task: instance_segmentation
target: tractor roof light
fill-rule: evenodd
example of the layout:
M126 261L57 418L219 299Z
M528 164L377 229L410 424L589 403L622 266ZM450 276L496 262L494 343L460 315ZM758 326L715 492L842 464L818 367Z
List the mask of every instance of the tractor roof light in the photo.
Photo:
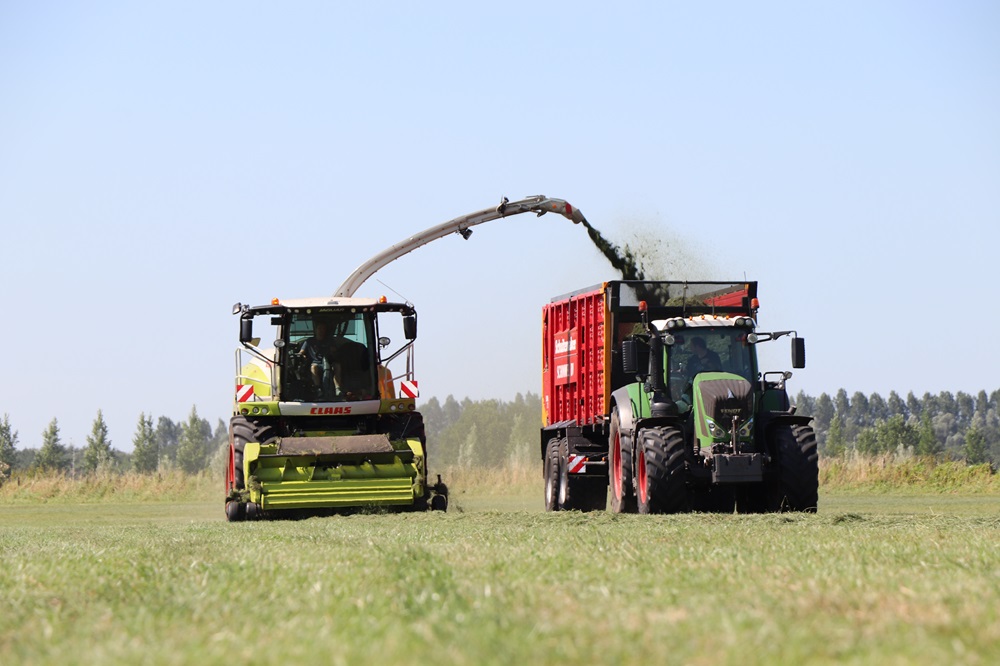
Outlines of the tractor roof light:
M271 301L271 305L279 305L280 303L279 299L277 297L273 297Z
M663 336L663 340L664 344L670 346L675 344L675 340L674 336L668 333Z
M380 296L378 301L380 304L384 304L387 303L387 298L385 295L381 295L383 296Z
M647 312L648 310L648 305L646 301L645 300L641 300L638 305L638 308L639 312Z

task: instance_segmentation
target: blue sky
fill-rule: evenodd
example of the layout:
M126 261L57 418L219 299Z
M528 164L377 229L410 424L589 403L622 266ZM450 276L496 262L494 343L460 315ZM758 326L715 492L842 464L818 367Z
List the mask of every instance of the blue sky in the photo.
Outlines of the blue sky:
M212 422L229 416L237 325L231 303L330 294L361 261L415 232L508 198L540 194L567 199L613 241L641 245L662 279L758 279L762 329L795 329L807 339L809 364L792 379L792 392L989 391L1000 387L994 279L1000 224L1000 4L959 0L954 2L493 3L0 2L0 266L5 307L0 414L8 414L22 447L39 446L44 427L56 416L64 442L82 446L98 409L103 409L114 447L129 451L139 412L183 420L193 405ZM374 277L415 303L421 316L417 367L423 396L511 399L518 392L539 391L539 312L551 297L616 277L582 230L562 218L521 216L480 226L471 240L444 238L392 264ZM764 353L772 369L788 368L786 343ZM393 294L373 278L357 295Z

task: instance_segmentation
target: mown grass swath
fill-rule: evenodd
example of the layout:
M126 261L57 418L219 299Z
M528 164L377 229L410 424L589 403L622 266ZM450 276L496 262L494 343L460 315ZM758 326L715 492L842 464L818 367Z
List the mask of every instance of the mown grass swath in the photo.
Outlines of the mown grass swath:
M229 524L193 509L190 520L153 514L85 524L68 512L62 521L39 525L38 512L75 509L81 516L123 511L123 505L43 506L0 514L0 586L5 592L4 622L0 626L0 662L7 664L366 663L514 664L521 663L994 663L1000 656L999 505L992 495L977 515L864 513L839 499L840 511L809 515L711 515L649 516L511 511L485 511L442 514L367 514L319 519Z

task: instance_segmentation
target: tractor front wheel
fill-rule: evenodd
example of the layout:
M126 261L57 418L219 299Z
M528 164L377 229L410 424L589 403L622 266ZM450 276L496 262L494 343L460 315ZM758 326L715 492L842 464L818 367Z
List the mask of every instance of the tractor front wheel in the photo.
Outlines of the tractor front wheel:
M641 514L664 513L678 513L688 510L688 501L686 483L685 448L683 434L675 427L659 427L645 430L641 433L641 445L637 462L637 479L638 510Z
M778 472L777 478L772 480L768 489L768 509L775 512L791 511L816 512L818 503L818 458L816 437L813 428L808 426L775 426L770 433L771 446L777 462Z

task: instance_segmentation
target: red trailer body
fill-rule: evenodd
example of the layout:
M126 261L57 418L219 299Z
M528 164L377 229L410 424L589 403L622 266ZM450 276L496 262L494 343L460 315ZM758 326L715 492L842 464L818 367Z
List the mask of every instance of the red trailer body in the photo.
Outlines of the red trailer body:
M542 392L544 425L568 421L583 425L593 425L595 416L605 412L610 385L609 357L605 352L611 342L608 338L605 284L590 291L578 293L548 304L543 307Z

